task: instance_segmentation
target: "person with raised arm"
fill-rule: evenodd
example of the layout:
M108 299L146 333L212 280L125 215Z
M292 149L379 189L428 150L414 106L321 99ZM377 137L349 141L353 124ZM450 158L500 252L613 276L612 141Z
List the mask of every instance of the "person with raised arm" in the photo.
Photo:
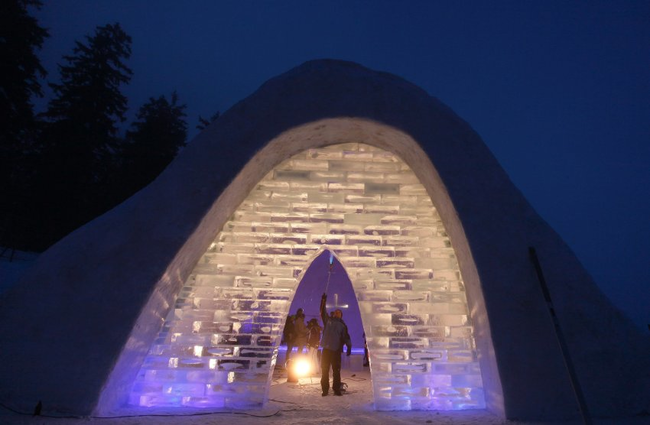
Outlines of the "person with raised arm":
M341 396L341 379L340 375L341 365L341 353L343 345L347 345L349 354L351 350L351 344L347 327L342 320L342 312L339 308L335 310L332 318L326 313L326 305L327 295L323 293L320 306L320 312L324 327L321 343L323 350L321 358L321 370L322 374L321 378L322 396L327 396L329 391L329 370L332 369L333 375L333 383L332 387L335 395Z

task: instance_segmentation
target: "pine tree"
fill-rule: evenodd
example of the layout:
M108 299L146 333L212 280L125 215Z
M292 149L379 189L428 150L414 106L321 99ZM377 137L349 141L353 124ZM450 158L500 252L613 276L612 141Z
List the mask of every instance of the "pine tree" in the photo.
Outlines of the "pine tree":
M4 148L15 142L20 142L22 133L33 122L33 106L31 100L33 96L42 96L42 92L39 77L45 78L46 72L34 50L41 48L44 41L48 36L48 32L40 26L35 18L29 15L28 8L32 7L40 9L42 5L39 0L8 0L3 3L0 15L0 73L0 131L1 148Z
M117 146L117 122L124 122L127 109L127 99L120 91L120 86L130 82L132 71L122 62L131 56L131 37L124 32L119 24L97 27L94 36L86 37L88 43L77 42L72 55L63 57L68 64L60 66L61 84L50 84L56 96L50 103L45 116L53 123L52 127L63 132L62 136L67 136L82 144L77 150L86 150L101 161L106 155L110 156ZM55 144L64 144L69 143L61 139L49 141Z
M211 116L209 120L204 118L200 115L199 116L198 121L199 119L199 124L197 124L196 128L202 131L208 127L211 123L217 120L220 116L220 112L218 110L216 113Z
M186 114L185 113L186 105L178 103L178 96L175 91L171 96L171 102L164 96L152 98L140 108L135 121L126 135L125 145L122 151L123 163L123 176L124 184L120 186L125 190L118 198L124 199L147 185L155 179L174 158L186 142L187 132Z
M36 19L29 14L29 8L41 9L42 3L37 0L4 0L0 9L0 88L0 198L3 204L0 208L0 244L14 248L23 248L20 239L21 231L29 227L24 218L29 182L32 176L34 152L34 142L37 124L34 118L32 98L43 96L39 79L46 77L46 72L35 52L42 47L44 41L49 36L48 31L41 27Z
M111 205L102 192L115 168L115 158L119 143L117 122L124 122L128 99L120 92L120 87L130 81L132 73L124 62L131 54L131 39L118 24L96 27L94 35L86 37L85 43L76 42L72 55L64 56L65 65L60 65L61 83L50 85L56 94L44 115L48 123L42 133L41 146L40 183L36 195L38 203L34 210L42 214L34 220L45 225L42 231L44 246L48 245L108 209Z

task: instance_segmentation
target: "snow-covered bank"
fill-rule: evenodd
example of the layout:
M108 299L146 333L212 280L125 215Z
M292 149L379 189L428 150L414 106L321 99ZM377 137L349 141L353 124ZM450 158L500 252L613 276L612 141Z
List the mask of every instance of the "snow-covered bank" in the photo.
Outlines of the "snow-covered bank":
M0 293L4 292L16 284L20 278L35 262L39 254L32 252L16 251L12 252L9 248L0 247L0 253L3 253L0 257Z

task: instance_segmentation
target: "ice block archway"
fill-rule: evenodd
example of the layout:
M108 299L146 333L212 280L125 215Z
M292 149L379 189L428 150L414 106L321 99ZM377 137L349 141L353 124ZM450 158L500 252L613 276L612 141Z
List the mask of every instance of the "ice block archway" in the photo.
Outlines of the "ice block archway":
M363 143L337 143L303 150L278 164L259 181L236 209L191 272L139 372L130 397L130 404L151 407L196 407L231 408L260 406L266 401L283 325L297 286L313 259L325 249L334 253L347 272L357 296L370 352L375 408L385 410L485 408L483 384L463 278L451 240L428 192L411 167L393 152Z

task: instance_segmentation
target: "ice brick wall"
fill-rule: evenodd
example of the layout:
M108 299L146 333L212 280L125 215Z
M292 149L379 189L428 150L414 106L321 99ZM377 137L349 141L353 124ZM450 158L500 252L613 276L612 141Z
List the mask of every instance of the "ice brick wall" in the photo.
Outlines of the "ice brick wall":
M315 256L325 248L333 252L347 271L356 293L369 346L375 408L385 410L485 408L483 388L464 287L451 243L433 204L411 169L394 154L371 146L354 143L310 149L287 160L267 175L241 204L194 269L167 318L134 383L129 403L141 406L178 406L228 408L260 406L266 401L284 322L300 279Z

